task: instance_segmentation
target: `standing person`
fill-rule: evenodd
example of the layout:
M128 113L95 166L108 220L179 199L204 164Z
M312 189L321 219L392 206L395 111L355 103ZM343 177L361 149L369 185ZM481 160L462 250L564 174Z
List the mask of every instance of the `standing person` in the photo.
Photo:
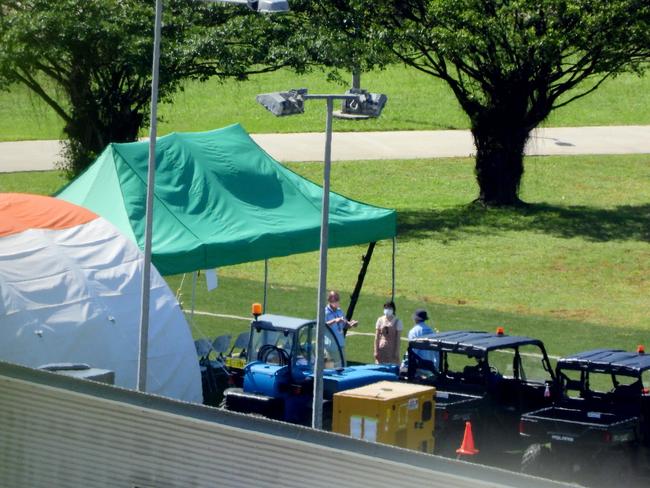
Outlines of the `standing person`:
M396 315L396 306L392 300L384 303L384 307L383 315L379 317L376 323L376 329L374 351L374 359L377 364L400 364L400 338L403 327L402 321Z
M327 325L332 331L341 347L341 351L344 352L345 342L345 332L351 327L355 327L358 322L354 320L348 321L340 307L340 297L337 291L331 290L328 295L328 304L325 309L325 321Z
M419 337L429 334L433 334L434 330L425 322L430 319L425 309L417 309L412 316L414 324L413 328L408 332L408 340L411 341ZM419 358L432 362L437 369L439 362L439 354L434 351L424 350L418 350L416 353ZM439 332L436 329L435 332Z

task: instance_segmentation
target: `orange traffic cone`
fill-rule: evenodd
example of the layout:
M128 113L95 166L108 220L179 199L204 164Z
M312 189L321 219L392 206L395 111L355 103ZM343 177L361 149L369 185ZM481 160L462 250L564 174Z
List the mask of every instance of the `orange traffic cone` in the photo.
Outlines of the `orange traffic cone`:
M479 450L475 448L473 436L471 422L466 420L464 434L461 446L456 451L458 455L473 455L478 454Z

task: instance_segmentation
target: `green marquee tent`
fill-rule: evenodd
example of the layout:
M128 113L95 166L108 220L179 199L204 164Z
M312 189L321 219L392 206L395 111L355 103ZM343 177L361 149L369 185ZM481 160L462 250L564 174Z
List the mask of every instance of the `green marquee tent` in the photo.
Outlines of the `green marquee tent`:
M161 274L167 275L231 265L315 250L319 248L322 189L278 163L256 144L241 126L233 125L219 130L196 133L175 133L159 138L156 147L157 164L153 230L153 262ZM111 222L143 249L148 152L148 142L110 144L93 164L82 174L59 192L58 198L86 207ZM331 192L329 246L338 247L371 242L395 237L396 232L396 211L367 205Z

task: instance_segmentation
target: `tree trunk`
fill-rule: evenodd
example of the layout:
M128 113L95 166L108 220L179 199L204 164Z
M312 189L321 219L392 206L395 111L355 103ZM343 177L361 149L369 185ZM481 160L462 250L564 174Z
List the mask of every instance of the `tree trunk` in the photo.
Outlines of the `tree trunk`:
M143 121L143 115L126 107L110 106L106 109L101 109L91 104L87 104L84 110L77 109L74 113L73 120L65 126L64 131L68 137L68 141L66 153L67 164L65 169L72 175L77 175L93 162L96 157L103 151L107 144L114 142L131 142L137 140L138 133Z
M357 64L355 65L352 70L352 88L356 89L360 89L361 87L361 71Z
M509 124L504 124L495 117L485 117L482 122L473 124L472 132L477 150L475 165L475 172L480 191L478 201L487 206L510 206L523 204L519 196L519 188L524 169L523 163L524 149L530 133L523 125Z
M85 65L83 58L76 62L71 72L66 90L68 94L71 111L70 119L63 130L68 137L64 153L65 158L64 169L72 176L76 176L92 163L108 144L114 142L131 142L137 139L139 129L144 119L144 115L138 111L136 103L138 96L145 96L147 100L150 92L146 84L143 89L145 93L134 91L125 94L120 83L128 77L128 73L103 73ZM97 80L113 80L111 85L100 85L101 81Z

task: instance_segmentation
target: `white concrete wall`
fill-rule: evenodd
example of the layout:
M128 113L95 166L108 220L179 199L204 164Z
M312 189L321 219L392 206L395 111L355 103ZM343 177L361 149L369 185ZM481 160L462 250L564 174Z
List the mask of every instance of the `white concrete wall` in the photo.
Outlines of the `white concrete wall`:
M221 411L16 366L0 362L0 488L78 488L267 487L417 487L559 486L549 482L502 471L356 440L333 434Z

